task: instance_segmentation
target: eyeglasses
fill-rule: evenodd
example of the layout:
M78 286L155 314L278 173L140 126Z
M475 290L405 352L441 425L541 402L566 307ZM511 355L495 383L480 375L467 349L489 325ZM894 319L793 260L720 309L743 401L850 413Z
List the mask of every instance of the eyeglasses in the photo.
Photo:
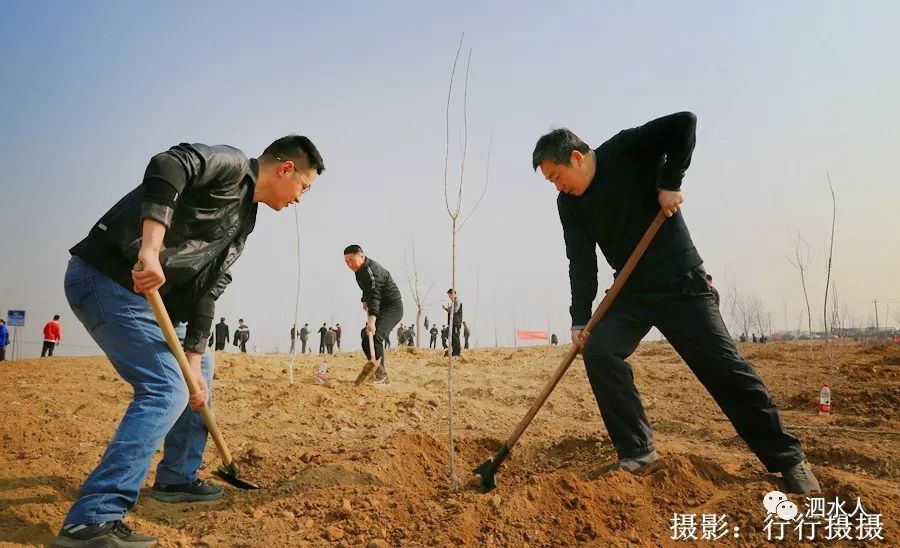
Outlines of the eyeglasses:
M296 168L297 162L292 159L288 159L277 156L275 156L275 159L280 162L289 161L293 162L293 169L295 173L298 177L303 185L301 190L301 194L305 193L311 189L311 185L300 173Z

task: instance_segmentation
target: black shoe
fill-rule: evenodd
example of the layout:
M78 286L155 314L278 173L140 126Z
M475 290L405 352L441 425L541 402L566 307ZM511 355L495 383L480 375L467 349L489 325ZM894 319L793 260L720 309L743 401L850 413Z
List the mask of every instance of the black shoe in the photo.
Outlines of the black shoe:
M148 491L148 495L157 500L170 503L208 501L216 500L222 496L224 489L218 485L206 483L199 479L197 479L192 482L185 484L166 484L155 482L152 488Z
M54 548L74 548L78 547L109 548L143 548L152 546L157 543L157 537L142 535L132 530L120 520L88 525L70 524L64 525L59 534L49 545Z
M655 450L651 450L649 453L637 457L621 459L610 468L610 471L619 471L634 472L657 461L658 460L658 456Z
M821 490L820 485L807 461L804 460L781 473L783 478L787 484L789 493L803 495Z

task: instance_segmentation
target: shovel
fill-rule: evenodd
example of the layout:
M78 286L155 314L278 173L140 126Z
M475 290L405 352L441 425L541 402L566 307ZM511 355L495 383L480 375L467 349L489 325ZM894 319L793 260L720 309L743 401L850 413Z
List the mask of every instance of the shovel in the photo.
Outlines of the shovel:
M474 469L473 473L480 476L480 484L483 492L488 492L497 487L496 473L499 467L506 458L511 450L563 376L580 351L578 345L572 344L571 348L551 378L530 408L528 412L505 443L500 447L495 455ZM591 318L583 330L583 335L588 335L608 310L666 218L664 212L660 210L646 231Z
M359 386L370 377L377 367L374 348L373 333L368 332L368 343L370 351L370 358L363 367L355 381L355 386Z
M170 349L176 358L178 362L190 394L193 395L199 392L199 387L192 373L190 365L166 309L158 290L154 290L145 294ZM198 411L215 443L223 462L214 473L218 477L236 487L249 490L260 489L257 485L250 483L239 478L238 469L220 431L217 426L213 412L205 403ZM139 262L134 268L138 271L142 270L142 266Z

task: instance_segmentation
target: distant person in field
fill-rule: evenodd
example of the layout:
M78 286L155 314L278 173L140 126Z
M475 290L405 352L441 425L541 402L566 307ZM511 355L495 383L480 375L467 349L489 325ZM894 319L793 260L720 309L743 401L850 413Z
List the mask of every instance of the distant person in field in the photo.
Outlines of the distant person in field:
M307 343L310 331L309 327L307 322L301 329L299 335L301 343L301 354L305 354L307 349Z
M290 330L290 345L289 354L294 354L298 332L295 324Z
M462 322L463 328L464 345L464 349L469 349L469 345L470 331L466 323L467 322Z
M720 296L718 290L714 287L713 283L713 279L711 275L707 273L706 277L706 281L709 288L713 295L715 303L717 307L720 305Z
M558 338L556 334L554 332L551 336L551 338L550 342L552 346L558 345Z
M378 384L385 384L389 382L384 359L384 340L402 318L403 308L400 292L388 271L377 262L366 256L362 248L354 244L344 248L344 260L349 269L354 272L357 283L362 291L361 306L367 313L367 332L373 334L375 356L371 356L367 337L363 337L362 346L367 359L374 359L380 363L374 374L373 383Z
M337 350L340 351L341 349L341 341L342 329L339 323L337 323L334 329L335 333L335 342Z
M385 334L384 341L384 348L388 350L391 346L391 342L390 335L391 337L391 332L389 332Z
M449 330L447 326L443 325L441 329L441 336L443 350L448 348L448 346Z
M230 331L229 326L225 323L225 319L223 316L215 327L214 333L215 341L215 351L223 351L227 342L229 342Z
M324 354L326 350L325 341L326 336L328 329L326 323L323 323L321 327L319 328L318 332L320 336L319 354Z
M9 343L9 334L8 329L6 325L6 321L0 318L0 361L4 361L6 353L6 347Z
M757 337L754 332L752 335L752 341L753 343L757 343L758 342Z
M437 341L437 337L439 330L433 323L429 332L430 336L429 348L436 348Z
M45 324L43 331L43 345L41 355L42 358L46 356L52 356L54 349L61 341L61 327L59 323L60 315L54 315L52 320Z
M632 368L626 361L653 325L659 329L713 397L742 438L770 472L781 472L791 493L804 494L820 489L797 438L787 432L771 396L751 364L741 357L728 332L706 281L706 272L679 208L684 199L680 187L691 160L696 138L696 115L681 111L620 132L594 150L568 129L556 129L538 139L532 155L532 165L557 189L556 203L563 230L571 289L572 342L582 351L587 374L608 432L620 458L615 467L632 472L657 460L652 432L634 382ZM597 246L614 271L620 272L639 241L660 210L667 218L610 309L589 335L582 333L592 314L591 305L598 292Z
M411 324L408 329L406 334L407 338L407 345L410 346L414 346L415 344L415 326Z
M329 356L334 354L335 337L335 332L333 327L329 327L325 335L325 340L326 352Z
M244 323L244 319L239 319L239 325L234 336L239 343L240 350L243 354L247 352L246 345L250 338L250 330L248 325Z
M452 288L447 291L448 302L442 306L447 312L448 324L451 330L451 350L453 356L461 356L461 346L460 342L461 328L463 320L463 306L461 301L457 296L456 290Z

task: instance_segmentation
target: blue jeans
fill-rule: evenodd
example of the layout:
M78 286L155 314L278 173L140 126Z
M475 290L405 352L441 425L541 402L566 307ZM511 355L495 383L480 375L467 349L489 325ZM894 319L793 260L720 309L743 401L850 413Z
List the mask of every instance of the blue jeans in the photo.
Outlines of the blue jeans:
M160 483L181 484L193 481L201 465L208 434L200 415L187 407L189 394L178 364L168 346L145 297L125 288L77 257L71 257L65 276L65 294L74 313L109 359L117 372L134 390L133 398L99 464L81 487L78 499L69 512L65 523L92 524L121 519L135 505L155 452L164 441L164 455L157 468L156 479ZM209 388L211 405L212 381L214 366L212 353L207 351L202 358L202 374ZM182 324L175 326L179 337L183 339L186 327Z

